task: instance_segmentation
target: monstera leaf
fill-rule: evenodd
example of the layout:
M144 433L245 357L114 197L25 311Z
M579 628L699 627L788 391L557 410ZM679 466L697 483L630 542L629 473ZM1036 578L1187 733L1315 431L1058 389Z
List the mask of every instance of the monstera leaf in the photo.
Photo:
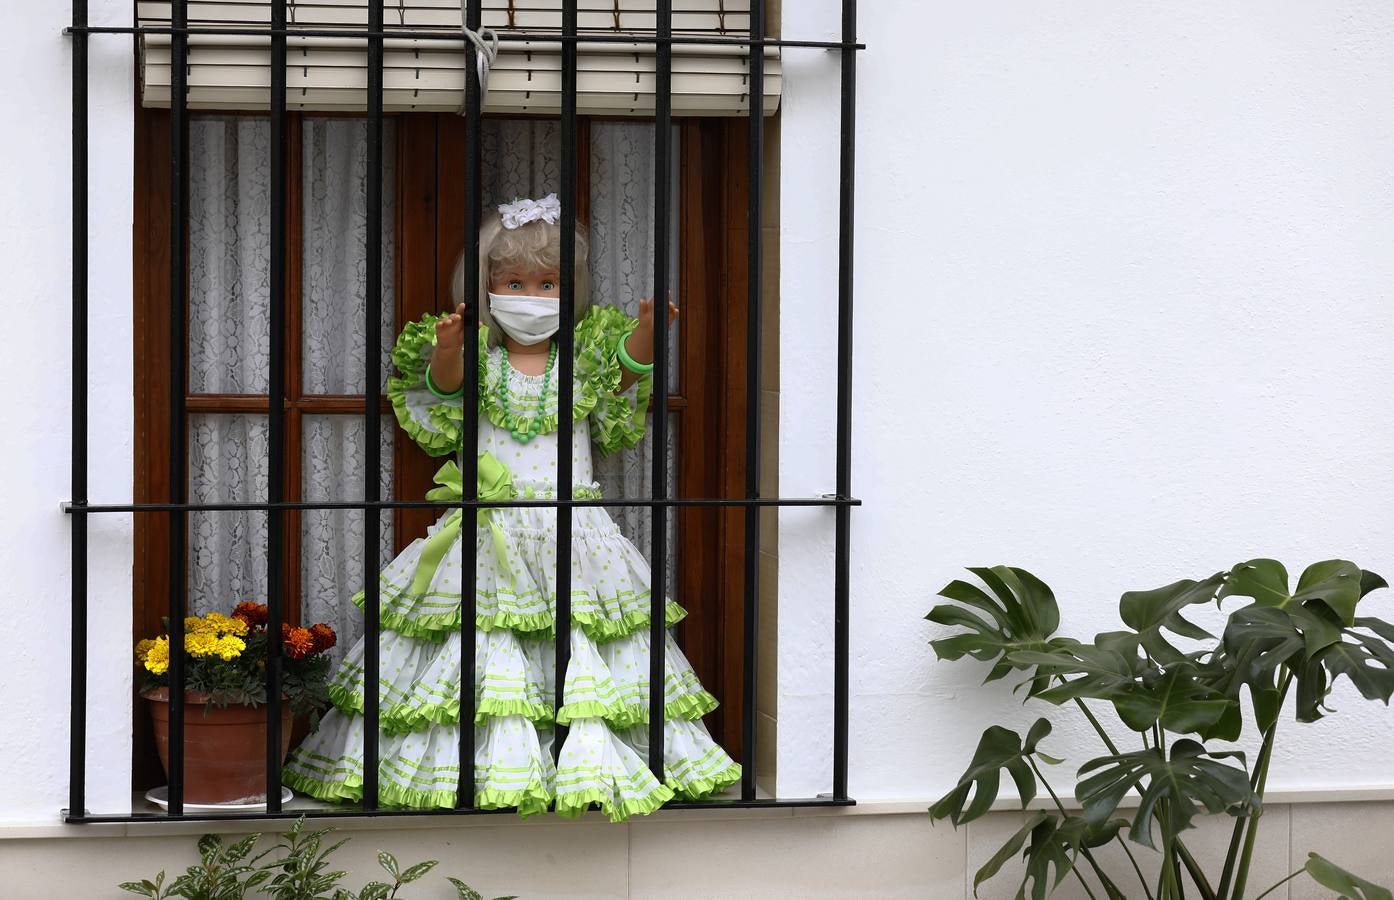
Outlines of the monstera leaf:
M1224 573L1218 573L1202 581L1184 580L1153 590L1124 593L1120 601L1120 613L1124 622L1137 633L1139 641L1153 659L1164 666L1186 660L1188 656L1172 645L1165 635L1166 632L1196 640L1213 639L1212 635L1183 617L1180 612L1187 606L1209 602L1215 599L1224 581Z
M1203 809L1210 814L1225 812L1236 816L1258 805L1246 769L1226 764L1222 759L1234 756L1243 762L1243 754L1238 752L1210 753L1197 741L1182 738L1172 745L1170 759L1156 747L1125 754L1106 756L1089 761L1081 767L1077 795L1090 822L1100 825L1110 819L1123 797L1134 788L1140 789L1141 801L1129 831L1129 839L1153 848L1153 826L1159 802L1166 801L1168 814L1167 827L1173 836L1191 827L1192 818Z
M1220 597L1240 596L1249 597L1260 607L1323 606L1333 614L1341 624L1349 626L1354 622L1356 606L1363 597L1375 589L1387 587L1385 580L1377 574L1360 569L1356 564L1343 560L1331 560L1315 563L1307 567L1300 577L1295 591L1289 591L1287 570L1277 560L1255 559L1238 565L1228 573Z
M1023 826L974 874L974 897L980 885L997 874L1005 863L1020 853L1027 864L1016 897L1044 900L1072 871L1081 849L1099 847L1113 839L1126 820L1115 819L1096 827L1080 816L1064 817L1045 812L1038 812L1027 819ZM1126 900L1112 885L1106 885L1105 889L1110 899Z
M1049 721L1041 717L1032 726L1024 740L1015 732L995 725L984 731L972 760L956 786L929 809L933 820L949 819L955 827L974 820L986 813L997 798L1002 770L1006 770L1015 783L1023 807L1036 796L1036 779L1027 758L1036 752L1036 745L1052 731Z
M1394 896L1389 889L1372 883L1356 876L1315 853L1309 853L1309 857L1304 869L1318 884L1337 892L1341 900L1394 900Z
M1078 643L1069 639L1052 637L1059 623L1058 605L1049 587L1026 570L1002 566L969 568L992 593L966 581L956 580L945 586L938 594L956 603L936 605L925 618L938 624L961 627L966 631L930 642L940 660L952 661L967 656L992 665L984 680L988 682L1002 678L1015 668L1032 669L1012 662L1011 655L1020 651L1045 651ZM1045 675L1032 673L1033 691L1045 688Z

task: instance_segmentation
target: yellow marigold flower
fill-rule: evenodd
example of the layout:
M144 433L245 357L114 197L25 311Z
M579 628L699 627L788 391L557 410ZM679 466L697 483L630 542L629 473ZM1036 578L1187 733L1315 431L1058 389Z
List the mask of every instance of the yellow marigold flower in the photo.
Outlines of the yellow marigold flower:
M217 652L218 638L215 634L207 632L196 632L185 635L185 650L193 657L200 658L213 655Z
M135 656L137 665L143 665L152 647L155 645L156 641L152 639L143 639L136 644L135 651Z
M238 657L246 648L246 643L239 637L232 635L226 635L217 639L215 650L216 654L224 661L229 661Z
M144 665L147 670L156 675L163 674L169 669L169 642L167 637L162 637L153 641L144 658Z
M214 624L205 617L186 617L184 628L186 635L201 634L212 634L216 630Z
M248 631L248 626L246 622L240 619L227 616L215 612L209 614L205 617L210 629L220 635L229 634L240 637L246 635Z

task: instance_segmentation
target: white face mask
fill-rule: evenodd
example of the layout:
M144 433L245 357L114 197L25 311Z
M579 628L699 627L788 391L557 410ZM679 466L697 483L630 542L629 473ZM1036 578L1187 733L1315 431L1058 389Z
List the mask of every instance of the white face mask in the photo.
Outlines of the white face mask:
M559 302L557 298L516 295L502 295L489 292L490 313L502 330L522 344L529 345L545 341L559 330Z

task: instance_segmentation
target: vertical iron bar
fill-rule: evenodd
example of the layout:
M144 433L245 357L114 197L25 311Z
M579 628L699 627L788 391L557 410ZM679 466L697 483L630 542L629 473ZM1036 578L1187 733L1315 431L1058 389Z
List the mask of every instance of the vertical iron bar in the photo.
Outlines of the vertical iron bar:
M188 37L182 30L187 28L187 0L172 0L170 131L170 315L170 386L169 485L170 503L187 503L187 486L185 390L187 375L186 346L186 200L185 153L187 130L186 103ZM168 624L169 637L168 780L167 815L175 817L183 815L184 745L184 629L186 574L187 511L177 509L170 514Z
M763 205L762 168L763 146L763 46L752 43L750 47L749 170L747 226L748 247L746 379L747 406L746 427L746 497L753 499L760 497L761 355L762 310L761 305L762 274L761 237ZM742 720L742 799L755 799L756 781L755 729L758 673L757 632L759 617L759 594L760 512L758 507L750 506L745 509L743 693ZM764 0L752 0L750 7L750 33L753 40L764 38Z
M478 76L478 50L472 41L465 40L466 94L465 225L463 299L467 305L463 373L466 390L463 402L466 413L462 418L462 440L457 464L463 476L462 502L478 497L478 343L477 338L480 305L488 299L479 293L480 277L479 229L483 201L481 194L482 91ZM477 549L473 511L461 505L462 522L470 525L461 529L461 659L459 733L460 773L456 807L473 809L477 792L475 764L476 736L474 725L476 659ZM467 0L465 26L477 32L482 22L482 0Z
M88 347L88 36L84 30L88 19L87 0L73 0L71 61L72 217L71 412L71 495L74 509L84 507L88 500L88 410L87 405ZM85 817L85 759L87 712L87 515L80 514L71 516L71 578L70 687L71 699L69 795L69 816Z
M839 203L838 356L836 489L839 497L850 497L852 384L854 163L855 123L856 49L845 46L841 53L841 137ZM849 578L850 508L842 504L835 509L834 654L834 710L833 791L835 799L846 799L848 794L849 692ZM856 34L856 0L843 0L843 41L853 42Z
M667 451L669 240L672 156L671 135L671 95L672 49L671 44L672 0L656 0L657 29L655 103L655 209L653 377L653 448L652 495L655 500L667 499ZM664 725L666 718L666 616L667 532L668 508L658 503L652 508L651 527L650 667L649 676L649 768L660 782L664 782Z
M364 376L365 407L364 422L364 498L373 503L381 498L380 428L381 376L380 366L382 289L382 188L383 93L383 0L369 0L369 27L376 35L368 39L367 82L367 125L365 337ZM379 806L380 632L379 547L381 509L370 507L364 509L363 570L365 597L364 697L363 806L366 812L374 812Z
M562 101L560 127L561 155L561 267L560 318L558 335L558 468L556 498L570 499L573 494L573 384L575 317L577 149L576 103L577 99L577 1L563 0L562 33L566 39L562 45ZM557 558L555 634L556 709L559 713L564 703L565 674L569 658L571 630L571 577L572 507L557 506ZM554 753L559 754L567 729L558 723L554 735Z
M268 452L268 502L282 502L285 495L285 416L286 254L286 54L286 35L274 33L271 39L270 74L270 132L269 155L270 182ZM267 544L268 612L265 680L267 701L266 758L266 800L268 814L281 811L281 683L283 656L280 636L284 613L284 530L286 514L276 509L267 512ZM272 0L271 28L284 31L286 20L286 0Z

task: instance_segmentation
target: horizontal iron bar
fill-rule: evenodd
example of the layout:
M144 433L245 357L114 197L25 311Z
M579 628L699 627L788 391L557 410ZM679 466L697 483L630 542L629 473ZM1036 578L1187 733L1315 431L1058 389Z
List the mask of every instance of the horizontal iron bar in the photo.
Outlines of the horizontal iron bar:
M257 821L298 818L302 816L308 819L381 818L416 818L426 816L517 815L514 809L443 808L433 809L380 809L371 813L352 808L282 810L278 813L244 812L226 814L208 813L189 813L179 816L169 816L163 813L96 815L73 816L68 809L61 810L64 824L166 823L174 821L206 822L215 821ZM737 798L695 802L671 802L662 806L663 810L814 808L825 807L849 807L857 805L855 800L829 797L777 798L746 800Z
M194 26L178 29L168 26L101 26L73 27L63 29L63 34L114 35L161 35L184 34L190 36L264 36L360 38L381 37L385 39L463 41L459 32L396 29L376 31L364 28L329 29L323 28L295 28ZM756 46L835 50L849 49L866 50L866 44L831 41L789 40L770 38L752 40L748 37L702 36L680 36L663 39L644 33L602 34L586 34L570 37L548 32L497 32L500 42L600 43L647 44Z
M188 511L193 512L232 511L392 509L419 509L544 507L777 507L820 507L861 506L861 499L831 496L823 497L773 498L569 499L542 499L502 501L487 500L417 501L311 501L196 503L79 504L68 502L61 504L62 511L71 514L156 512Z

